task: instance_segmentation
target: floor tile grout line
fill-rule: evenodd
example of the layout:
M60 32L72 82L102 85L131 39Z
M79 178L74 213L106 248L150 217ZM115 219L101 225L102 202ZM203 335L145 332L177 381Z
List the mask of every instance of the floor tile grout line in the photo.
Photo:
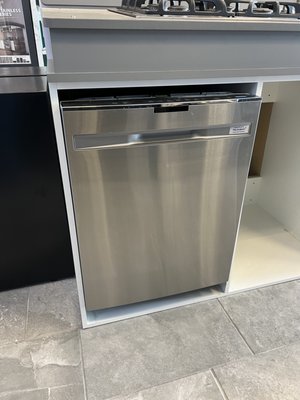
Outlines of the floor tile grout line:
M24 337L24 341L26 340L27 334L28 325L29 313L29 308L30 294L31 288L29 287L27 299L26 311L25 328Z
M221 367L226 365L237 361L241 359L239 358L240 359L233 360L229 362L218 364L209 368L204 370L200 370L193 373L181 376L174 379L163 382L142 388L133 392L128 393L126 394L122 394L122 393L103 399L104 400L115 400L115 399L119 400L121 395L122 396L132 396L136 395L141 392L142 392L156 388L162 387L162 386L185 379L187 379L197 375L209 373L213 373L211 372L214 368ZM225 400L228 400L227 396Z
M36 387L28 388L21 389L11 390L0 392L0 396L6 395L17 394L27 393L43 391L47 390L50 393L51 390L62 389L77 386L81 386L80 384L76 383L70 383L65 385L47 386Z
M88 400L87 388L86 383L86 378L84 364L83 353L83 349L81 337L81 329L78 330L79 340L79 345L81 364L81 369L83 380L84 399L84 400Z
M61 385L51 386L48 388L52 390L56 389L60 389L67 388L75 386L81 386L80 384L76 383L67 383L69 384Z
M129 393L125 394L120 393L104 399L102 400L114 400L118 399L119 400L121 396L123 397L130 396L134 396L141 392L147 391L152 389L157 388L185 379L201 374L209 373L211 371L208 369L206 370L201 370L191 374L185 375L181 377L176 378L172 380L168 380L164 382L158 383L160 384L155 384L151 386L144 387Z
M48 391L50 388L46 386L44 387L37 387L21 389L12 390L8 390L1 392L0 393L0 399L1 397L1 396L5 396L15 394L29 393L36 392Z
M217 386L224 400L229 400L229 399L219 380L213 368L212 368L209 370L213 378L213 379Z
M260 351L253 354L256 356L263 355L273 351L275 351L283 349L283 348L295 345L300 345L300 340L296 340L296 341L289 343L285 344L272 348L271 348L264 351Z
M255 355L255 353L250 346L241 332L238 327L229 314L219 299L216 300L219 302L219 303L225 314L236 330L241 338L242 338L243 342L245 343L247 347L250 351L252 355Z

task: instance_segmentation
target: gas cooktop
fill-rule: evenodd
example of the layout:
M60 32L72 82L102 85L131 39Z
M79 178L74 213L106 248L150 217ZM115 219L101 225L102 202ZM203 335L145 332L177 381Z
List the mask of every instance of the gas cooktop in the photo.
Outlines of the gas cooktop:
M271 1L257 0L170 0L122 0L121 6L109 10L112 11L134 17L142 15L155 16L184 16L199 17L214 16L231 17L240 16L244 17L285 18L291 18L300 19L300 3L288 1L283 1L273 0Z

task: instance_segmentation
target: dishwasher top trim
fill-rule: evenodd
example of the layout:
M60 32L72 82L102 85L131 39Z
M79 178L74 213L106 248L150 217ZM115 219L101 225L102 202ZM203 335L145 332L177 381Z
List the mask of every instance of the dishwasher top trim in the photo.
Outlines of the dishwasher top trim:
M194 105L210 103L255 101L260 101L261 97L246 93L237 93L222 92L218 93L197 93L175 94L160 96L146 95L138 96L118 96L104 97L86 98L74 100L62 101L60 107L64 110L76 111L82 109L120 109L129 108L152 107L159 107L164 108L185 105Z

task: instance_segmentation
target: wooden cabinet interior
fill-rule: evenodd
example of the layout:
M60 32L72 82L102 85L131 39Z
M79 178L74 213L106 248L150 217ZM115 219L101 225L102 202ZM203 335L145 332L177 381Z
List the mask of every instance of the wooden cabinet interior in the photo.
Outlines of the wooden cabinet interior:
M263 160L266 142L269 129L272 112L273 107L273 103L263 103L261 108L254 147L253 150L252 158L250 166L249 176L261 176L261 171Z

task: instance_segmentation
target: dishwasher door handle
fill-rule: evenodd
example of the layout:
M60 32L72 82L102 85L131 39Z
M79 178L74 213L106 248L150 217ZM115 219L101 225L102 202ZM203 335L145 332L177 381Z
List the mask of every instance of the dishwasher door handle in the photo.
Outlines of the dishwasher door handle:
M183 142L198 141L205 141L221 139L228 139L241 138L249 136L249 133L238 133L232 134L228 133L218 134L202 134L198 131L189 131L185 132L174 132L142 134L132 134L126 135L122 134L118 135L88 134L79 134L73 136L73 143L74 149L78 151L82 150L103 149L126 148L137 146L145 146ZM228 132L231 132L228 126Z

